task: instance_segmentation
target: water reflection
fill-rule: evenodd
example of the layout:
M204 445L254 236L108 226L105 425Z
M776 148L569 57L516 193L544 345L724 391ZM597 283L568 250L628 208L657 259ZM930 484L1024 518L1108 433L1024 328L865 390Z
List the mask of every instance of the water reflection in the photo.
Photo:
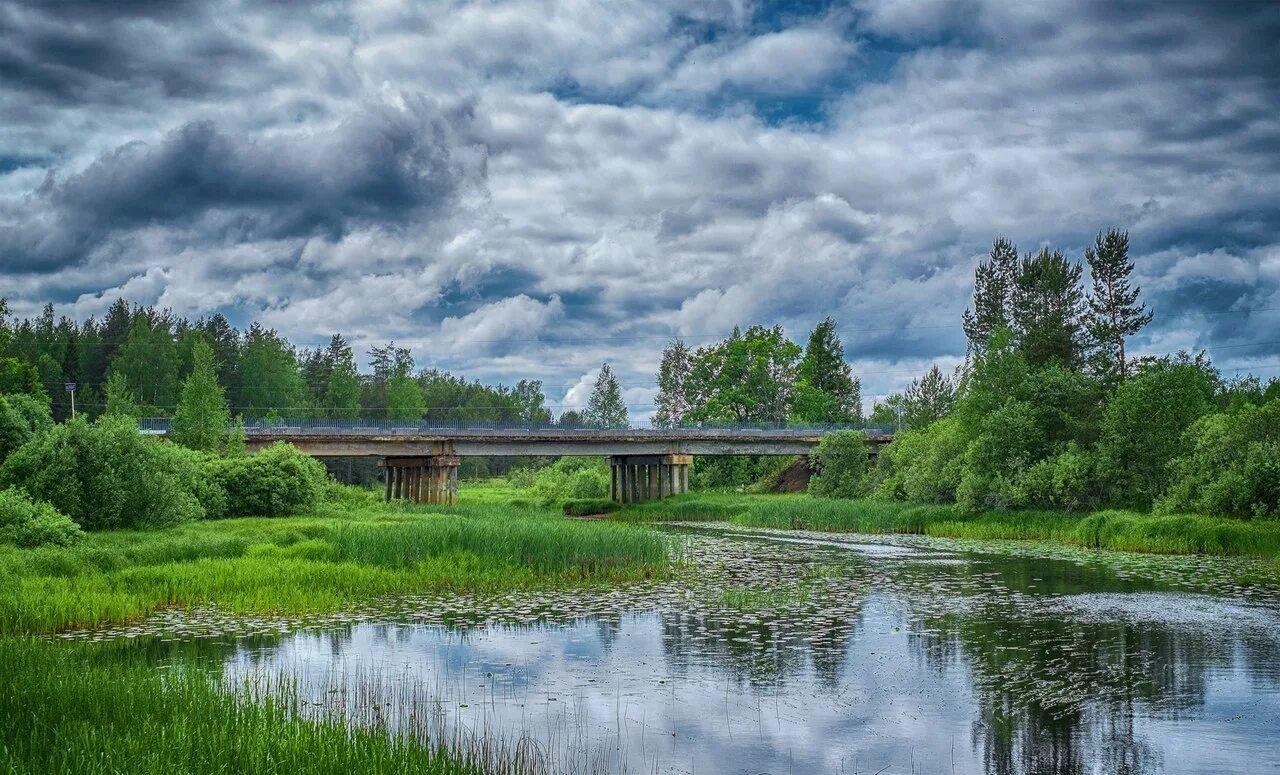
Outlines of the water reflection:
M993 554L968 545L919 540L854 541L818 536L775 537L700 530L682 534L698 576L635 590L389 601L335 623L283 633L278 623L263 625L258 636L225 639L199 647L201 660L218 661L232 685L268 685L281 675L297 682L312 712L363 723L375 717L399 729L533 744L557 770L652 772L831 772L1040 774L1280 771L1280 606L1272 580L1249 584L1192 562L1091 555ZM176 642L142 641L163 661L191 648L192 623L170 620L164 626L187 634Z

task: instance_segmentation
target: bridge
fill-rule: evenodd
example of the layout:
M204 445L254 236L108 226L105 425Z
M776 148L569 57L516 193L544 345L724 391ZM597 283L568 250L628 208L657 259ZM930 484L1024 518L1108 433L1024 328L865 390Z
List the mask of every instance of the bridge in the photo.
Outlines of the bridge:
M610 498L622 502L656 499L689 491L689 468L695 455L807 455L825 434L838 430L863 430L872 453L892 439L892 430L859 425L826 425L775 423L622 428L566 427L553 424L508 424L420 421L305 419L301 420L254 420L245 422L246 445L253 452L283 440L314 457L379 457L386 470L385 498L451 505L457 501L459 458L473 456L607 456L611 471ZM139 424L143 433L164 436L170 431L168 419L145 419Z

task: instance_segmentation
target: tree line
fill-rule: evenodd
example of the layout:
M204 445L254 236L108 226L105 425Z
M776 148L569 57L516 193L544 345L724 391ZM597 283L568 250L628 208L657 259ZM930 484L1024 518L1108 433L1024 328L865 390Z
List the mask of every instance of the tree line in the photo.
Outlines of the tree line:
M252 419L279 417L351 419L368 418L502 422L548 422L552 418L539 380L521 380L513 386L492 386L434 369L418 370L409 349L392 343L372 347L366 354L372 369L361 374L354 350L339 333L324 347L298 349L279 333L256 322L240 332L222 314L191 320L163 310L115 301L101 320L92 317L80 322L56 314L50 303L37 318L11 320L6 303L0 298L0 394L24 393L48 402L57 421L70 417L70 396L64 392L64 383L75 383L77 410L92 418L112 410L136 416L175 417L185 385L206 355L231 415Z
M973 301L962 317L969 352L963 367L949 377L936 368L877 406L872 419L897 418L903 427L870 468L862 461L847 471L851 457L832 447L834 466L822 488L839 481L836 493L959 505L970 511L1004 508L1088 509L1122 507L1241 516L1272 516L1280 509L1280 380L1263 384L1254 376L1225 381L1204 353L1133 357L1125 343L1153 319L1133 281L1127 233L1111 230L1101 234L1085 252L1083 264L1048 248L1022 255L1010 241L997 238L988 257L976 267Z

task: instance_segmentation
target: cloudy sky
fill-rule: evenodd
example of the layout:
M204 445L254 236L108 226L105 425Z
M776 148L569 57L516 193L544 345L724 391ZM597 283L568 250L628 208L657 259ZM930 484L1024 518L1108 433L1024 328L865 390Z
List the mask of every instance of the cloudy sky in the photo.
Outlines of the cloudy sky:
M101 313L116 296L194 316L221 310L239 325L258 318L306 346L341 331L361 347L390 339L412 346L419 362L491 381L542 378L551 404L576 404L602 359L615 364L635 413L645 414L660 348L674 334L695 345L721 337L735 324L782 323L797 340L821 317L835 316L868 399L897 389L932 362L953 366L964 352L959 317L971 293L972 266L1000 233L1026 250L1049 244L1077 257L1100 228L1128 228L1142 286L1158 317L1134 348L1145 353L1206 347L1218 365L1280 377L1280 7L1270 2L919 0L772 3L737 0L242 1L229 0L0 0L0 292L21 315L50 301L75 318Z

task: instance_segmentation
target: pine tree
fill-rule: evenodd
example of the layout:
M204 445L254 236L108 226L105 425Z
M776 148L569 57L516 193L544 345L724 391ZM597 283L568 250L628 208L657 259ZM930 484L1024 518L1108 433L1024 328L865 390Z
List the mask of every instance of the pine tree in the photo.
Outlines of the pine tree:
M584 414L584 421L591 426L602 428L626 428L629 423L627 408L623 402L619 384L610 366L606 362L601 368Z
M658 394L655 403L657 409L652 422L659 427L673 427L681 423L689 411L690 405L687 383L691 368L691 352L685 343L678 339L671 342L663 351L657 379Z
M1018 275L1013 287L1012 327L1018 347L1031 365L1037 367L1053 362L1072 369L1079 365L1085 340L1083 329L1084 300L1080 283L1082 272L1081 264L1068 261L1061 253L1044 248L1038 253L1024 257L1019 267Z
M911 429L923 428L948 415L954 409L956 398L956 386L954 381L943 374L935 363L921 378L912 381L905 391L902 409L902 424Z
M1018 272L1018 254L1016 246L1006 238L999 237L994 242L988 259L979 263L975 273L973 307L963 312L962 323L968 342L968 356L970 360L981 356L985 351L990 338L999 328L1011 328L1011 312L1013 288Z
M1153 319L1145 304L1137 304L1140 288L1130 286L1130 277L1135 265L1128 259L1128 233L1111 229L1096 238L1094 246L1086 249L1085 256L1090 270L1092 290L1087 299L1086 329L1091 339L1099 371L1115 384L1127 378L1125 339L1139 331Z
M861 417L860 380L852 374L850 365L845 361L843 347L836 330L837 325L833 318L827 318L816 326L811 333L797 373L797 386L794 401L796 418L808 422L837 423L857 422Z
M413 360L406 349L405 357L393 364L394 372L389 379L387 389L388 396L387 417L393 419L417 422L422 420L426 413L427 406L423 392L419 384L411 375L414 364Z
M228 408L223 387L218 383L212 347L201 337L192 345L192 372L182 386L180 399L173 418L170 436L175 442L191 449L213 452L220 452L225 449L230 423L230 412Z
M335 334L332 338L324 357L327 372L321 399L322 416L343 419L354 419L359 417L361 407L360 402L361 386L352 348L348 346L341 335Z

